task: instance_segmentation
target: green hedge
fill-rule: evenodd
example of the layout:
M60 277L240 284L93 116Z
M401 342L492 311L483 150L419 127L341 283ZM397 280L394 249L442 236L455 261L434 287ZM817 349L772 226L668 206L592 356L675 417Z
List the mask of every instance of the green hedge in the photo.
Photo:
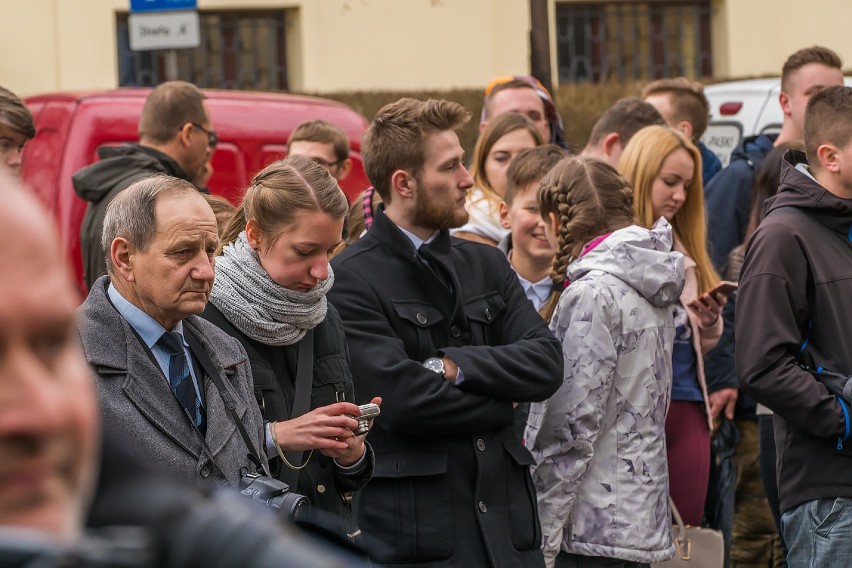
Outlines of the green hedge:
M638 95L641 90L641 83L581 84L561 86L555 92L556 103L565 123L567 141L572 148L578 150L585 145L592 127L602 113L618 99L629 95ZM461 142L468 156L472 153L478 130L478 124L483 102L483 91L479 89L456 89L441 91L403 91L343 92L321 95L348 104L368 119L372 119L381 107L402 97L407 96L423 99L431 97L448 99L459 103L472 112L472 119L460 133Z

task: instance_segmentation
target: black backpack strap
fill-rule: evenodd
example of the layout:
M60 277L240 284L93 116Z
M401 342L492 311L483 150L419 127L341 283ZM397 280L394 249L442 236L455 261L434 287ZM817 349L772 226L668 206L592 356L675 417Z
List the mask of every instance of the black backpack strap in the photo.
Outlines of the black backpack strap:
M313 374L313 360L314 330L310 329L299 343L294 399L289 419L294 419L307 413L310 409ZM287 451L284 456L287 460L282 465L278 478L289 485L293 491L297 490L299 477L301 469L304 465L303 461L304 451Z

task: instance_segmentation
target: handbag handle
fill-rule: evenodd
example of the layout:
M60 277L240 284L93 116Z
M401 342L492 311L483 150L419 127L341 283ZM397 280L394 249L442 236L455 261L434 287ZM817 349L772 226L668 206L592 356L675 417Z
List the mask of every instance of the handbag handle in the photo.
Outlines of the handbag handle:
M669 495L669 500L671 511L674 521L677 526L677 535L675 535L675 541L676 553L684 561L689 561L691 558L691 542L687 536L686 527L680 514L672 498Z

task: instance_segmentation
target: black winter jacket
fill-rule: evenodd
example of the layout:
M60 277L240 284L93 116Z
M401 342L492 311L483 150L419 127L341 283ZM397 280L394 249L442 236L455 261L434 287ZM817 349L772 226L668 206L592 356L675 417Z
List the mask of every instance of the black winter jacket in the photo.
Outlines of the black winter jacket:
M147 175L161 173L189 181L189 176L171 157L155 149L137 144L125 144L115 147L105 147L98 150L99 161L80 170L71 179L77 196L89 202L80 229L83 273L87 289L91 289L93 282L106 273L105 259L100 245L106 208L115 196L134 182Z
M424 262L409 240L380 209L368 234L332 260L336 280L330 296L342 317L353 358L352 370L359 397L383 396L382 413L375 421L370 440L376 452L376 467L372 481L354 497L354 510L369 552L384 566L532 567L542 565L541 534L529 467L534 460L513 429L513 402L545 400L562 385L562 348L527 298L504 254L494 247L453 238L445 230L429 245L436 268L452 280L452 292ZM457 363L464 375L463 383L456 385L422 366L422 360L442 353Z
M779 192L767 202L767 213L750 242L742 269L736 309L736 362L742 388L756 400L774 411L780 505L783 511L817 498L852 497L852 442L850 438L850 416L816 376L796 364L852 375L852 259L852 199L842 199L829 192L808 175L796 169L796 164L806 164L804 153L791 151L785 155Z
M250 360L256 398L260 407L264 422L288 420L292 414L299 343L285 346L269 346L253 340L233 326L212 303L208 303L202 316L242 343ZM313 383L311 394L311 409L343 401L353 402L355 398L349 363L349 356L342 324L337 310L329 303L326 319L314 331ZM345 475L330 458L314 450L307 466L300 472L297 492L309 498L312 507L317 507L331 513L344 520L343 525L350 535L355 530L351 510L343 494L358 490L368 482L373 472L374 456L371 447L366 443L367 467L353 475ZM280 458L270 457L270 467L274 476L279 477L284 466Z

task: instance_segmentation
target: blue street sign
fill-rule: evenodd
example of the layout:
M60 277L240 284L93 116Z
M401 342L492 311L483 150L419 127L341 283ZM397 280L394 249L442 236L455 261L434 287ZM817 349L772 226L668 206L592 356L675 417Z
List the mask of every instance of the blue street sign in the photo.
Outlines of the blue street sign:
M162 11L185 10L195 10L197 7L197 0L130 0L130 12L149 12Z

